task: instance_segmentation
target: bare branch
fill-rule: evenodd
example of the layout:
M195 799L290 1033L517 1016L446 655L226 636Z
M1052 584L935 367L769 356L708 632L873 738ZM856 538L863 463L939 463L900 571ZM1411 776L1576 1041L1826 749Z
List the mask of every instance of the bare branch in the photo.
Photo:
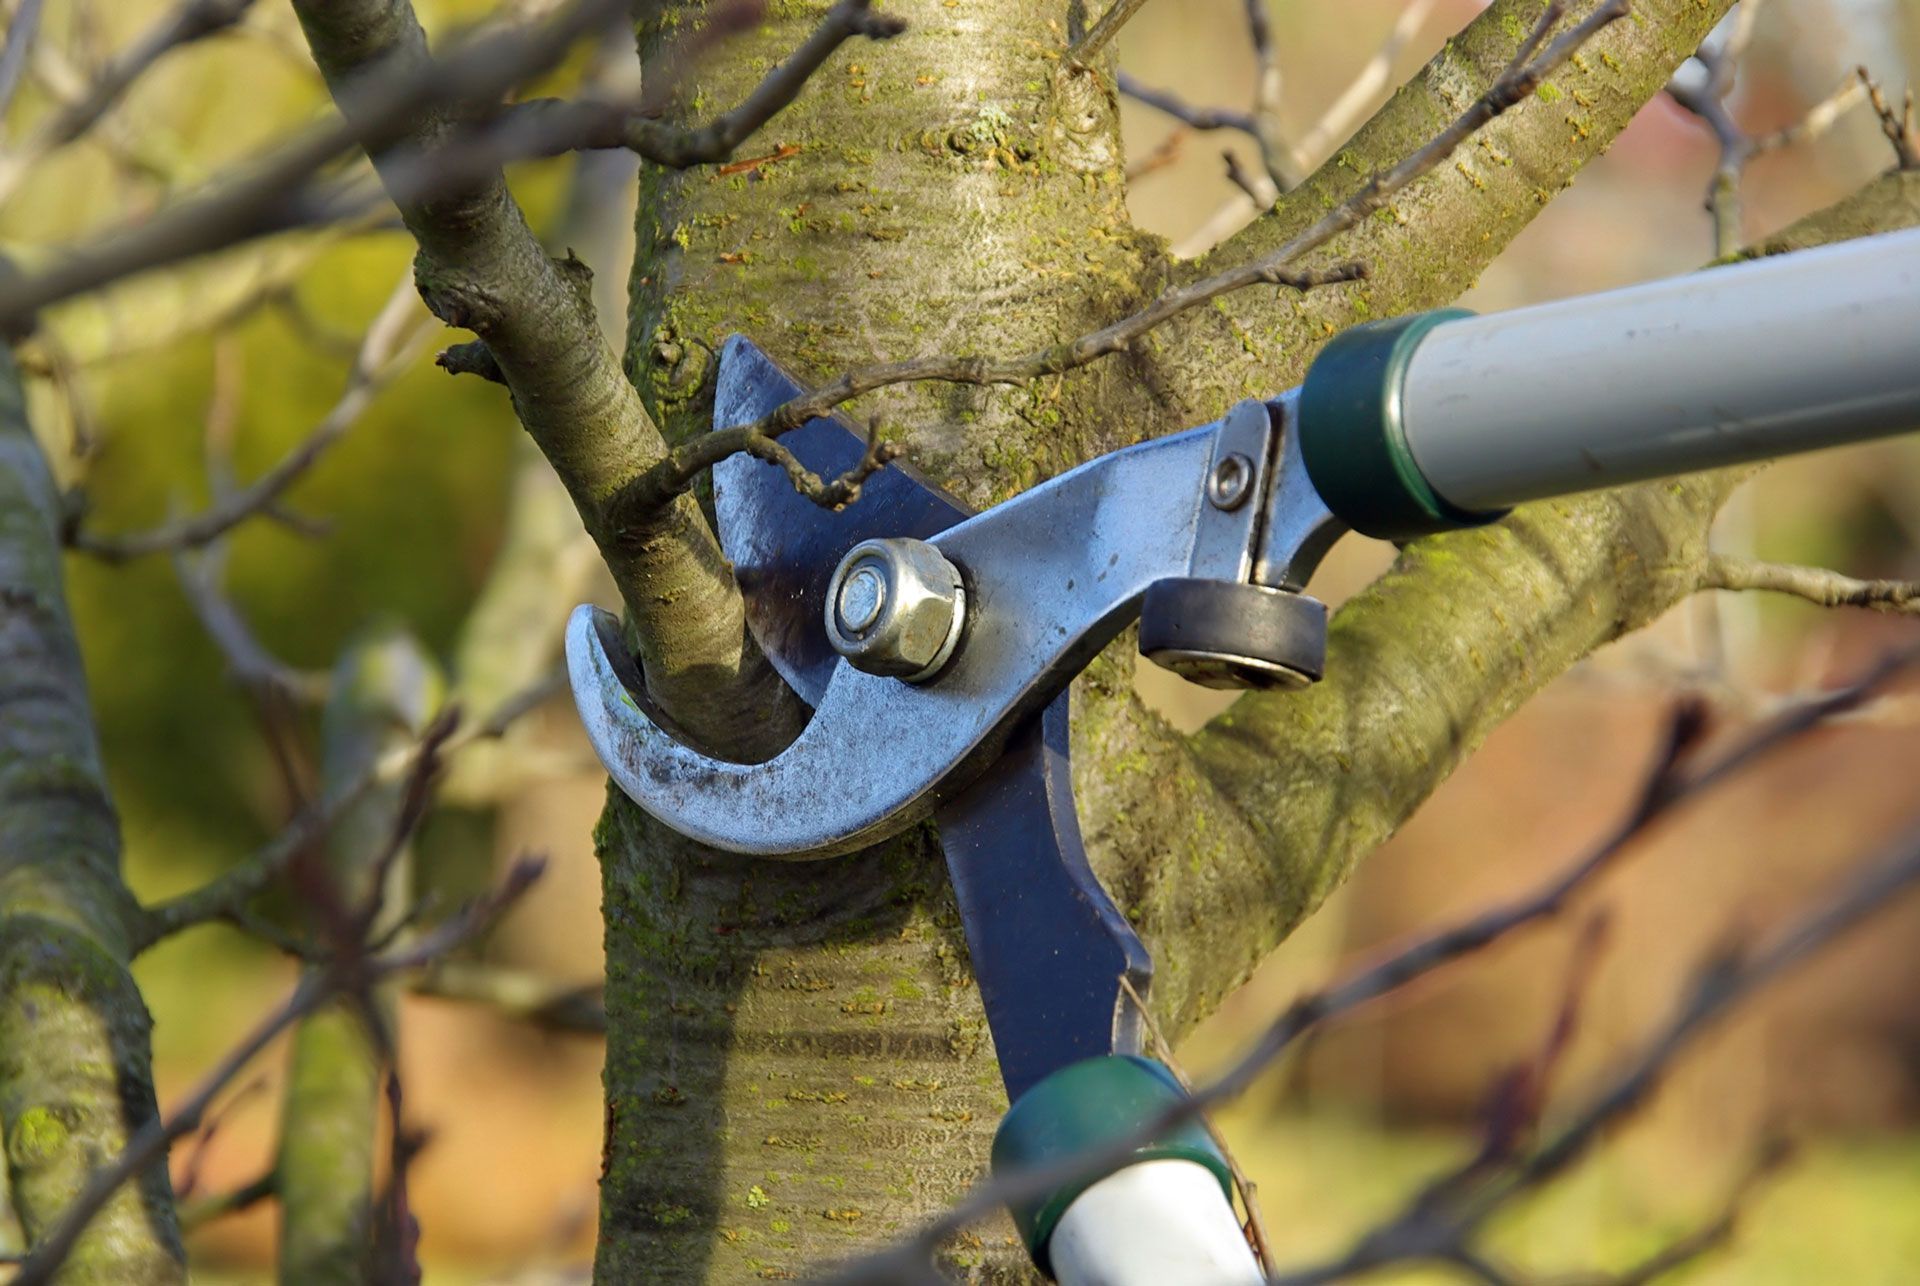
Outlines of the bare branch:
M1387 85L1396 59L1427 19L1438 0L1413 0L1404 7L1385 40L1334 102L1294 148L1292 159L1296 172L1307 175L1330 155L1334 143L1349 136L1361 117ZM1273 203L1241 192L1226 201L1197 227L1177 240L1171 249L1177 258L1190 258L1209 249L1244 226Z
M429 748L424 741L372 761L298 815L284 830L232 867L200 887L147 907L133 935L133 954L189 927L216 920L236 920L253 900L275 884L312 847L322 842L344 815L375 786L402 780L414 772ZM517 719L551 698L564 682L561 676L549 674L505 700L484 718L451 731L436 749L442 759L451 757L470 746L502 737Z
M1124 25L1143 7L1145 0L1114 0L1093 27L1066 51L1063 61L1066 65L1084 70L1092 67L1094 61Z
M1244 167L1235 153L1229 150L1222 153L1228 179L1237 187L1258 207L1263 210L1270 208L1281 192L1269 172L1253 172Z
M1395 62L1406 46L1425 24L1438 0L1411 0L1401 12L1389 34L1355 77L1302 138L1297 149L1297 159L1303 170L1319 164L1335 144L1349 135L1371 103L1387 85Z
M1145 85L1123 70L1117 77L1117 85L1121 93L1156 109L1195 130L1210 131L1221 129L1238 130L1252 135L1254 131L1253 118L1247 113L1227 109L1194 107L1169 91Z
M331 161L359 147L376 156L389 150L423 114L433 108L491 106L511 86L556 64L579 38L597 29L626 6L619 0L577 0L544 23L477 36L446 57L425 64L416 75L376 77L356 83L344 96L344 114L260 159L210 183L201 195L183 200L151 216L100 235L38 273L11 282L0 294L0 331L28 328L36 311L50 304L141 272L295 228L346 217L367 208L376 196L362 184L311 186L308 181Z
M1716 554L1701 567L1700 582L1701 588L1744 591L1761 590L1791 595L1825 607L1862 607L1888 613L1910 615L1920 614L1920 582L1880 579L1862 580L1824 569Z
M737 451L759 438L775 438L866 392L902 383L932 381L974 385L1017 384L1040 376L1061 373L1126 350L1163 323L1225 294L1261 283L1302 290L1365 278L1367 266L1349 261L1318 268L1296 266L1303 258L1382 207L1394 195L1435 168L1479 128L1531 94L1547 76L1566 62L1593 34L1629 11L1628 0L1605 0L1584 19L1542 48L1548 34L1565 11L1562 2L1550 4L1511 63L1486 91L1434 138L1386 171L1373 175L1353 194L1272 253L1162 294L1144 309L1094 332L1011 359L995 360L979 356L933 356L882 364L850 371L772 411L739 433ZM652 467L629 486L637 500L615 499L616 511L629 520L656 496L674 494L686 486L684 473L671 458Z
M1266 0L1245 0L1245 10L1251 46L1256 60L1256 84L1252 113L1253 134L1260 148L1262 160L1273 187L1281 193L1297 185L1302 171L1298 155L1284 140L1280 118L1284 80L1277 51L1274 45Z
M1763 136L1750 135L1735 119L1727 101L1734 86L1738 62L1751 41L1760 0L1742 0L1735 9L1727 36L1716 44L1703 44L1693 57L1704 73L1697 84L1678 74L1665 87L1670 100L1699 119L1714 136L1720 153L1708 186L1705 205L1714 222L1715 256L1723 258L1737 253L1742 246L1740 190L1746 167L1753 157L1778 148L1819 138L1849 109L1864 100L1858 85L1847 84L1808 111L1798 122Z
M224 497L205 512L141 532L101 535L79 527L69 534L70 546L108 562L123 562L151 554L199 548L208 545L242 523L256 516L275 516L275 507L285 494L359 419L380 391L405 371L426 339L431 325L425 317L409 274L399 282L363 338L342 395L305 439L253 483Z
M1866 89L1883 131L1895 150L1899 168L1904 171L1920 169L1920 132L1916 132L1912 89L1906 92L1900 112L1896 113L1885 99L1878 85L1863 65L1856 69L1857 76Z
M0 115L5 113L21 82L33 44L37 38L45 0L23 0L8 22L4 48L0 50Z
M689 488L702 471L734 455L744 453L782 468L797 493L826 509L838 510L858 499L865 480L905 452L902 445L881 439L881 418L871 417L862 456L851 468L829 480L813 472L759 422L710 432L691 439L625 489L608 505L609 523L617 530L640 531L650 516Z
M904 19L871 11L871 0L840 0L786 60L776 66L742 102L701 127L674 126L647 118L648 104L659 96L651 87L642 102L615 100L590 101L534 100L515 106L482 134L494 154L477 162L486 169L511 160L582 149L627 148L646 159L674 169L727 160L742 143L790 104L834 51L854 36L883 41L906 31ZM447 156L427 158L435 170L445 169ZM757 16L736 5L748 22ZM711 25L700 33L703 39L714 34Z
M82 98L69 103L38 128L26 150L30 156L42 156L83 136L119 101L134 83L164 57L180 48L222 32L240 23L255 0L189 0L162 16L99 74Z

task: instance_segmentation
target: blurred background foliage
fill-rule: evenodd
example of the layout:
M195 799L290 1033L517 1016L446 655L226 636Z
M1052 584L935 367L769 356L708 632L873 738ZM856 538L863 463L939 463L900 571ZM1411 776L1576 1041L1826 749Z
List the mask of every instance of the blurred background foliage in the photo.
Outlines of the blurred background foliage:
M1557 1269L1626 1262L1708 1211L1764 1133L1788 1127L1807 1139L1798 1165L1754 1205L1738 1253L1691 1271L1707 1282L1905 1282L1920 1278L1920 917L1897 912L1720 1034L1608 1155L1507 1221L1500 1243L1522 1260ZM208 411L229 381L233 474L252 479L301 442L339 397L356 339L407 271L411 243L377 219L350 230L285 238L55 310L34 393L37 423L90 531L132 531L208 503ZM1191 1070L1202 1073L1296 989L1426 922L1470 910L1564 857L1607 822L1631 789L1676 676L1750 694L1801 687L1844 671L1885 643L1898 623L1745 600L1693 603L1559 683L1504 730L1383 854L1189 1043ZM256 519L229 540L224 591L271 653L299 671L323 672L369 622L400 622L434 655L450 661L494 563L528 455L501 389L435 370L427 349L288 495L319 535ZM1335 1247L1463 1147L1481 1094L1546 1028L1568 952L1567 934L1538 934L1330 1033L1237 1106L1227 1120L1286 1257ZM1611 943L1567 1077L1591 1076L1659 1014L1691 963L1736 927L1766 923L1900 819L1920 757L1920 725L1895 720L1824 734L1669 829L1607 887ZM457 1281L582 1260L591 1239L601 1114L595 1041L532 1031L466 1006L415 997L403 1007L403 1068L413 1112L432 1137L413 1180L430 1280ZM146 899L194 886L279 829L290 807L287 786L165 554L117 565L71 556L70 588L124 829L129 882ZM286 9L262 3L238 32L182 51L145 80L88 141L31 167L0 205L0 248L24 262L141 213L320 114L326 102ZM1707 132L1662 98L1496 262L1466 303L1498 308L1690 269L1712 256L1711 226L1700 205L1715 154ZM598 972L598 893L589 840L603 787L558 701L539 711L520 745L547 765L509 788L438 812L422 838L421 862L437 889L473 888L514 851L549 852L555 871L486 947L494 959L581 981ZM1900 444L1844 450L1769 473L1734 504L1719 535L1724 548L1880 576L1920 574L1920 451ZM1917 0L1772 0L1742 74L1735 110L1756 131L1792 122L1862 61L1895 90L1907 83L1920 37ZM291 973L278 955L225 928L207 928L152 950L136 968L152 1009L162 1104L177 1096L282 991ZM1243 106L1254 81L1238 0L1155 0L1124 32L1127 70L1196 102ZM1302 131L1339 94L1395 21L1400 0L1272 0L1291 127ZM628 184L614 171L553 161L517 170L514 188L555 251L574 245L597 271L605 318L618 332ZM1845 193L1888 164L1870 114L1856 110L1824 139L1756 160L1746 184L1746 235L1758 236ZM1187 133L1133 191L1136 219L1178 242L1231 196L1220 149L1258 166L1247 140ZM80 77L162 11L165 0L70 0L48 6L40 47ZM187 1170L202 1195L251 1180L272 1153L275 1095L243 1092ZM199 1231L193 1249L204 1280L259 1280L271 1262L272 1215L260 1208ZM1315 588L1335 602L1377 575L1392 551L1354 539L1332 560ZM1472 0L1445 0L1394 63L1396 85L1478 10ZM63 68L41 58L6 118L6 137L21 140L59 94ZM1152 671L1142 688L1177 723L1195 724L1218 705ZM1125 103L1129 155L1144 158L1178 131L1164 115ZM445 32L494 10L487 0L418 0L430 31ZM557 639L558 612L520 623L536 652ZM576 552L551 567L556 591L587 580Z

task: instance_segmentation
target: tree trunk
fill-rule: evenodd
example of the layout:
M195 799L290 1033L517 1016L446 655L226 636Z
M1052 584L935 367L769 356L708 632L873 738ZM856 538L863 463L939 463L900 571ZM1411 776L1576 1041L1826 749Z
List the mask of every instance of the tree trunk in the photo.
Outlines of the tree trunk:
M92 723L79 651L65 600L59 539L61 500L26 418L25 398L11 353L0 347L0 1130L4 1130L7 1186L30 1245L46 1237L97 1166L121 1152L131 1137L158 1117L150 1060L151 1020L127 967L136 905L119 878L120 836ZM184 1281L185 1270L166 1166L160 1162L115 1194L76 1244L59 1272L63 1283Z
M600 828L608 975L607 1136L598 1271L603 1281L776 1279L896 1235L977 1179L1004 1098L931 827L846 859L804 864L746 860L696 849L612 792ZM746 331L805 379L930 351L1013 355L1113 320L1200 267L1169 261L1162 243L1128 224L1111 76L1065 70L1059 57L1083 9L1018 0L896 3L912 28L888 44L847 45L745 154L800 150L742 173L643 171L626 366L669 441L706 431L714 351L728 332ZM1189 1028L1388 834L1499 720L1571 663L1694 590L1711 515L1737 479L1723 475L1528 507L1497 527L1414 544L1389 576L1335 620L1327 681L1307 694L1247 697L1193 739L1175 734L1133 696L1129 635L1075 685L1076 792L1094 865L1156 954L1155 1009L1175 1032ZM1458 166L1446 165L1324 253L1368 260L1372 281L1313 293L1246 291L1163 330L1136 352L1014 389L908 385L874 397L921 468L976 506L1002 499L1101 451L1217 416L1235 397L1278 394L1338 327L1449 301L1662 84L1728 6L1643 0L1557 78L1570 92L1529 101L1485 130ZM1423 141L1492 80L1538 12L1538 4L1502 2L1488 10L1321 172L1219 255L1256 254ZM815 6L783 5L698 70L701 103L734 102L811 27ZM1004 1222L949 1250L988 1278L1025 1278L1024 1259ZM698 21L700 5L670 5L641 36L648 54ZM1911 184L1882 199L1911 217Z

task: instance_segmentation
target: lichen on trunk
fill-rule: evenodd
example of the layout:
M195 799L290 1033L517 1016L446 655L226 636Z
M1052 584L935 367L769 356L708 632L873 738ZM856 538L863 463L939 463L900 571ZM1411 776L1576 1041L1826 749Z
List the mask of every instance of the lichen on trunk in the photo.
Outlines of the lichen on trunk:
M139 910L119 878L120 826L108 791L62 577L59 496L28 423L19 375L11 354L0 347L0 1119L10 1197L30 1244L46 1237L103 1159L113 1157L158 1116L150 1063L150 1017L127 968L131 925ZM166 1167L161 1162L113 1197L89 1226L59 1271L63 1283L169 1282L184 1279L183 1256Z

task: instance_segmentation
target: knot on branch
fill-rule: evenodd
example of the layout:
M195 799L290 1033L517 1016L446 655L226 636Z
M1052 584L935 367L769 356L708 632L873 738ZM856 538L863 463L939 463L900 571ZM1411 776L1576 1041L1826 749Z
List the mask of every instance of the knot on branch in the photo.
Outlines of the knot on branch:
M497 329L506 318L508 310L503 300L493 291L461 276L458 271L433 261L424 252L416 256L414 268L416 286L421 297L435 317L451 327L468 330L483 336Z
M594 271L569 248L564 257L552 257L551 261L560 276L573 291L578 301L590 311L593 307L591 291Z
M474 375L494 383L505 385L506 379L490 347L484 341L474 340L449 346L436 357L436 365L454 375Z

